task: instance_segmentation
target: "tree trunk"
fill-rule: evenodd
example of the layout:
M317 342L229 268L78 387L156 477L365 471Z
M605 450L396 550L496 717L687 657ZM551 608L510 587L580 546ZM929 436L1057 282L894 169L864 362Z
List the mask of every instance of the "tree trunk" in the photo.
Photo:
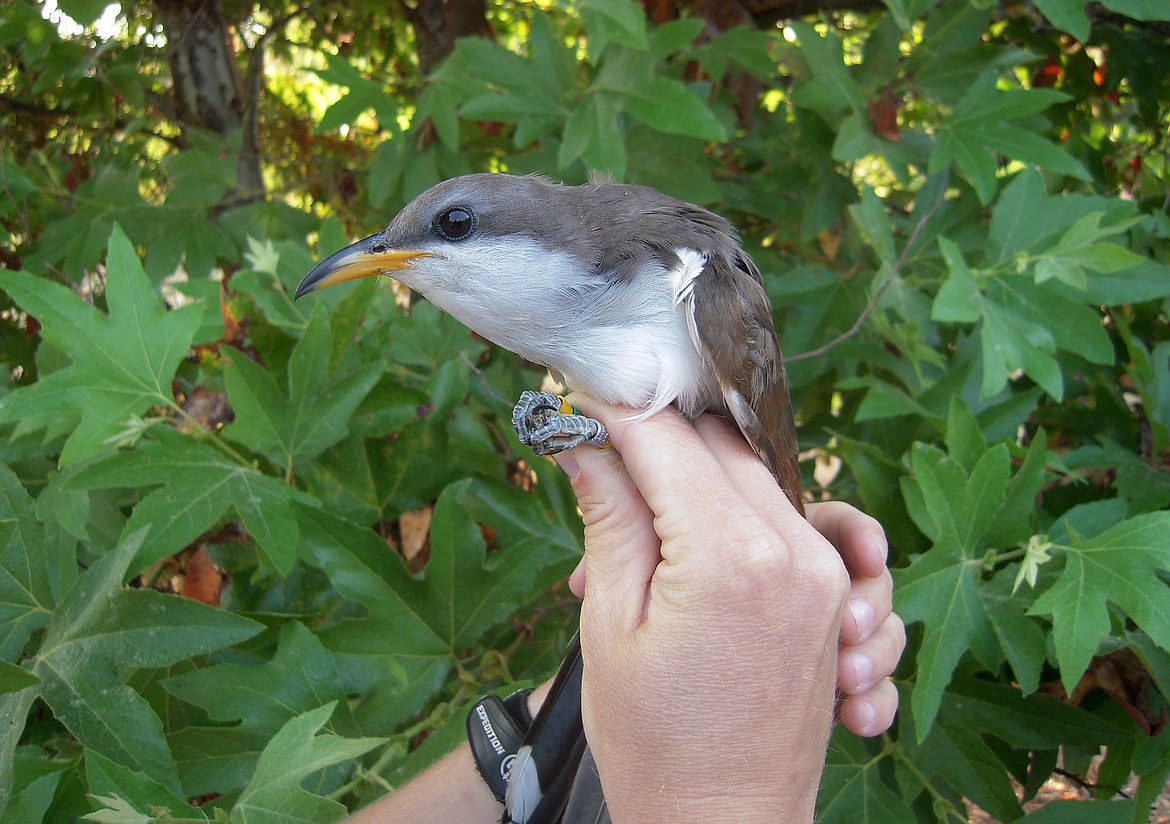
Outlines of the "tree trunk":
M242 142L236 172L238 195L244 199L263 197L264 185L261 171L256 107L258 103L259 82L250 82L250 89L246 90L236 63L236 50L228 27L219 10L218 0L155 0L157 16L166 35L177 115L182 129L201 128L226 137L236 130L242 130ZM258 47L252 57L248 80L257 81L262 70L262 50Z
M418 0L417 5L404 4L405 11L414 30L421 77L427 77L440 62L453 51L457 38L479 35L491 39L495 39L486 17L486 0Z

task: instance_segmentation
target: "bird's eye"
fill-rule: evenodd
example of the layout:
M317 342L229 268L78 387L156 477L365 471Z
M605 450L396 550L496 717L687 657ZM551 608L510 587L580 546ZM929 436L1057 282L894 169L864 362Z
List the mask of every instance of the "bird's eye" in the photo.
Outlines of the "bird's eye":
M434 226L438 234L448 241L458 241L463 240L472 235L475 230L477 223L475 215L468 208L456 206L447 209L440 214L435 220Z

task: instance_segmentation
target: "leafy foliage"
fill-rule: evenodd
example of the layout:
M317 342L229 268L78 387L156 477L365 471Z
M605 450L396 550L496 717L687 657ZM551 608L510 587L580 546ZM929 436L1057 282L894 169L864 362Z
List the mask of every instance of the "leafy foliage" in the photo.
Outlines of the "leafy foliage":
M10 378L0 389L0 718L0 815L6 821L331 821L422 769L460 738L465 705L480 693L546 677L575 619L563 581L581 551L573 495L556 468L517 449L506 418L510 402L542 374L386 284L362 283L293 303L290 292L317 256L381 225L412 196L445 177L485 168L583 181L593 169L714 207L735 222L764 273L788 361L811 495L851 500L884 522L892 542L897 608L911 628L911 646L896 677L904 708L894 731L874 741L836 732L820 798L821 821L957 821L967 798L1003 821L1142 821L1170 772L1165 726L1170 708L1170 265L1170 16L1161 0L1048 0L1010 5L962 0L885 0L885 8L776 22L758 3L753 25L730 28L680 12L656 25L630 0L492 6L493 38L461 38L427 78L416 72L425 32L413 34L407 6L328 2L307 7L206 3L231 39L241 98L264 128L225 130L181 107L162 6L61 0L59 12L22 0L1 14L0 213L11 240L0 249L0 354ZM1095 799L1023 809L1062 754L1064 770L1079 773L1104 746ZM260 142L267 194L242 186L251 136ZM1111 797L1134 774L1133 797Z

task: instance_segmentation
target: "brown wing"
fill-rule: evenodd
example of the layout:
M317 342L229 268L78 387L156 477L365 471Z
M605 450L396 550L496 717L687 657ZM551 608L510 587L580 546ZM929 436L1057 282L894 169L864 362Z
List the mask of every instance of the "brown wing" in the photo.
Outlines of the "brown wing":
M715 373L726 407L747 440L766 465L799 512L804 513L796 434L786 375L772 320L770 305L757 268L742 249L712 253L701 275L695 279L689 306L695 319L691 329L703 354Z

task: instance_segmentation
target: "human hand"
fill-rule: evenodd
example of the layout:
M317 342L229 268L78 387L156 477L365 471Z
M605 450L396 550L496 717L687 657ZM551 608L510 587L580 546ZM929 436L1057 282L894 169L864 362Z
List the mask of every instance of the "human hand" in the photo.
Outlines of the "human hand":
M586 664L583 705L586 728L614 820L656 821L707 815L744 820L811 820L833 710L838 633L845 632L842 655L885 655L889 608L874 561L873 522L850 508L817 508L811 517L827 530L839 533L841 554L793 509L758 459L724 421L708 416L693 424L669 410L633 424L628 411L573 397L580 410L605 422L617 451L578 450L559 459L573 480L586 524L586 555L573 587L584 590L581 637ZM848 726L875 732L894 712L888 691L870 680L897 660L874 660L867 679L859 666L842 681L842 716ZM840 623L851 594L857 601L844 629ZM846 564L856 573L851 589Z

